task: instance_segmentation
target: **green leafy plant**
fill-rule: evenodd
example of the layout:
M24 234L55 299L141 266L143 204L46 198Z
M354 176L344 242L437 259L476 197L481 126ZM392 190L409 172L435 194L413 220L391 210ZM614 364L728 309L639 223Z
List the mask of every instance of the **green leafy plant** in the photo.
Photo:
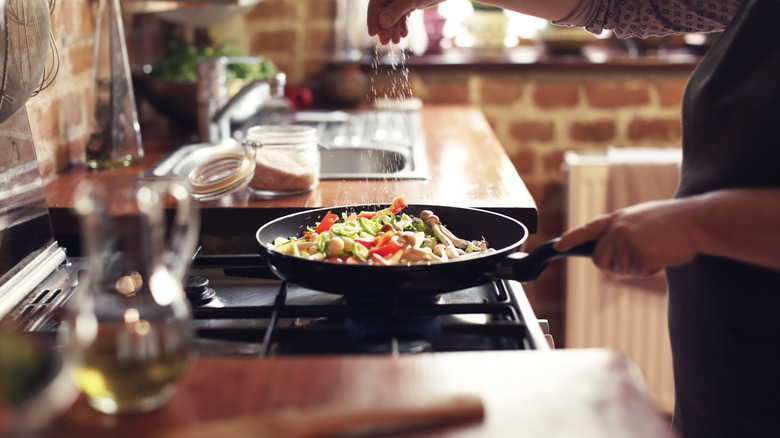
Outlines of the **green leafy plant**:
M223 56L238 56L243 54L231 44L226 43L219 45L200 48L190 45L177 44L170 47L166 55L153 69L153 75L170 80L193 83L197 81L197 63L203 60ZM260 63L254 64L237 63L228 65L227 82L237 79L252 80L272 76L278 72L273 62L266 60Z

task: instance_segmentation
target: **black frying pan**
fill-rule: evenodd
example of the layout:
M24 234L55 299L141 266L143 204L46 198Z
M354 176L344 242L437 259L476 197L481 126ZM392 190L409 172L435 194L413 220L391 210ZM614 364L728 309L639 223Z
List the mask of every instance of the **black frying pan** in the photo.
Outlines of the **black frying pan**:
M454 235L467 240L477 240L484 237L495 252L480 256L427 264L382 266L378 265L360 265L310 260L269 250L267 245L279 237L300 236L307 226L315 226L329 210L340 216L342 212L378 211L388 206L376 204L316 209L288 215L272 221L259 228L256 234L261 254L269 268L280 278L311 289L350 296L375 297L412 297L431 296L476 286L498 279L508 279L526 282L534 281L552 259L568 256L591 256L594 243L585 244L566 252L558 252L552 248L553 241L547 242L528 255L517 251L528 236L528 231L522 223L504 215L480 209L434 205L409 205L402 212L417 218L422 210L431 210Z

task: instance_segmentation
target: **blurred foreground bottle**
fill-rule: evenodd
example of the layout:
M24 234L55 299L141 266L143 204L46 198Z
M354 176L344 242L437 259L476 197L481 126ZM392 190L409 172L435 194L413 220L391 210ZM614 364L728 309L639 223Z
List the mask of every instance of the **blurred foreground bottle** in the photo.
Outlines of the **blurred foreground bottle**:
M105 413L129 413L153 410L167 402L175 392L176 382L183 376L189 362L192 337L190 325L191 309L181 284L196 246L199 227L197 204L183 184L171 181L133 182L129 178L115 177L97 184L91 181L83 181L77 189L74 207L81 220L83 247L87 258L85 276L74 296L68 310L72 344L78 352L74 374L76 382L86 394L91 407ZM169 222L165 214L166 207L174 204L173 217Z

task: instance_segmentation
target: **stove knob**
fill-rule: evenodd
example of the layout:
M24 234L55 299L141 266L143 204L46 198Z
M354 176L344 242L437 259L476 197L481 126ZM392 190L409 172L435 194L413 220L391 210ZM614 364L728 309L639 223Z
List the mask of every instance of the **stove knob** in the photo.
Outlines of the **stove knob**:
M208 278L201 276L188 276L184 282L184 289L187 296L193 306L198 306L205 305L213 299L215 295L215 290L209 287L210 284Z

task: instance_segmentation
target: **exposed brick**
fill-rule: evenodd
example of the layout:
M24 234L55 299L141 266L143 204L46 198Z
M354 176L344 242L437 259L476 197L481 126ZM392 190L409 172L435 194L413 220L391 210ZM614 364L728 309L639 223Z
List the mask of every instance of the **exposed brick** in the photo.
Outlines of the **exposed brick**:
M37 127L35 132L37 140L44 142L51 141L56 143L61 133L59 127L60 113L59 109L61 104L57 101L55 101L44 107L40 107L30 116L36 118L37 123Z
M469 99L467 83L463 79L457 78L452 78L432 83L426 81L424 100L431 103L467 103Z
M529 149L523 149L512 153L509 157L517 171L521 174L526 173L530 173L534 171L536 167L536 153Z
M82 44L69 48L64 55L67 60L67 64L63 62L62 67L63 69L66 65L70 70L71 75L76 76L92 70L92 65L94 54L94 46Z
M687 81L682 79L665 79L657 81L656 85L659 97L659 101L662 106L680 106L682 102L682 99Z
M572 140L583 142L602 142L614 139L616 131L615 122L611 120L603 120L605 121L585 122L578 122L572 123L569 135Z
M628 125L628 136L630 140L643 140L664 141L677 140L681 138L682 130L680 121L677 119L635 119Z
M512 123L509 130L511 135L522 142L533 141L539 141L548 142L554 139L554 122L549 122L522 121Z
M578 87L576 84L562 83L547 83L537 85L532 96L537 107L544 109L548 109L572 107L576 106L579 100L578 95Z
M488 104L512 104L523 96L523 84L515 78L511 78L504 80L497 80L486 78L482 83L480 88L481 98L482 102Z
M57 31L55 34L60 42L77 41L83 37L92 37L95 32L95 25L97 14L97 1L69 1L67 2L57 2L53 13L51 16L51 28Z
M46 181L50 179L55 175L56 171L54 165L50 159L44 158L44 154L42 154L36 149L38 163L41 174L43 180Z
M270 51L286 51L288 52L293 50L296 45L298 34L293 30L279 30L281 31L260 32L256 33L253 37L250 50L251 53L266 53Z
M245 20L252 22L275 20L282 18L296 18L297 14L296 3L301 0L266 0L258 3L245 14Z
M332 20L336 18L337 12L337 4L336 0L306 0L306 8L309 17L320 20Z
M647 105L650 101L650 92L648 84L643 81L621 82L611 81L609 82L593 82L586 85L585 89L588 100L591 106L601 108L614 108L619 107Z
M326 51L330 54L334 46L334 36L332 30L316 29L308 28L305 34L304 39L307 52L311 52L313 53Z
M66 133L79 130L78 129L82 124L86 124L85 115L82 111L79 110L67 111L63 111L64 127ZM86 107L86 96L80 93L69 92L63 95L61 99L61 104L63 108L80 109Z
M58 170L66 167L70 165L76 165L82 162L83 160L86 148L87 140L86 138L79 138L67 143L66 148L68 152L68 159L60 165Z
M544 171L554 173L559 172L564 161L564 157L565 151L561 150L558 150L547 153L545 153L542 158Z

